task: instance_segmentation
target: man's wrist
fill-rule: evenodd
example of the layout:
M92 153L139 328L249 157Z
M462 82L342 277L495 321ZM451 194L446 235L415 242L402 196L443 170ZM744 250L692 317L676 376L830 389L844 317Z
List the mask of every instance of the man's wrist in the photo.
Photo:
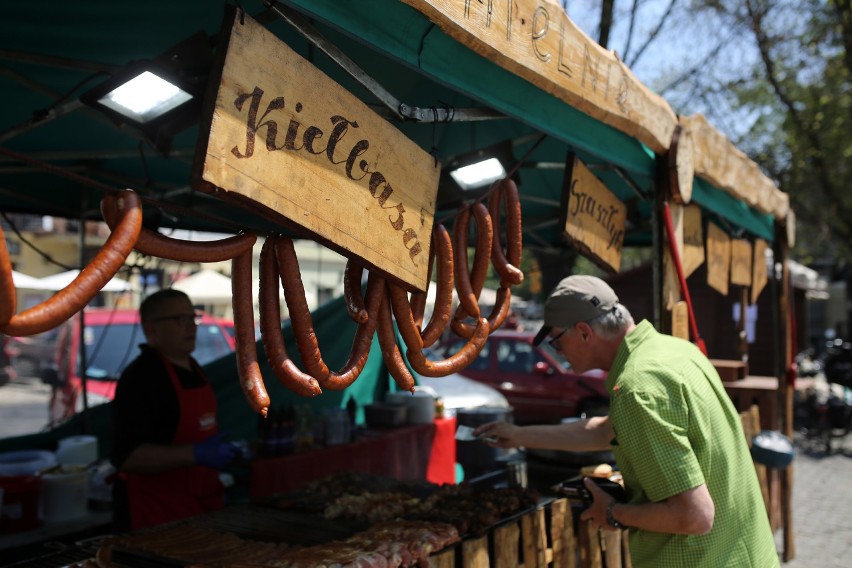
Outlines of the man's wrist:
M627 526L616 519L614 513L614 508L619 502L614 500L609 502L606 511L606 520L609 525L617 529L627 529Z

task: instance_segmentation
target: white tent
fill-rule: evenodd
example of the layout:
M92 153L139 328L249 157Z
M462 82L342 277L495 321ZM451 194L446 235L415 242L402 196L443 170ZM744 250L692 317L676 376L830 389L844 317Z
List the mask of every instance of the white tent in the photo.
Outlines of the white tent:
M21 289L34 290L43 289L40 279L12 270L12 275L14 283L16 289Z
M75 269L72 270L38 279L38 287L33 289L54 291L58 291L66 287L79 275L80 271ZM130 291L132 288L130 282L114 277L100 290L104 292L117 292Z
M211 269L204 269L178 281L171 287L187 294L193 303L201 304L230 303L232 299L231 281L229 277Z

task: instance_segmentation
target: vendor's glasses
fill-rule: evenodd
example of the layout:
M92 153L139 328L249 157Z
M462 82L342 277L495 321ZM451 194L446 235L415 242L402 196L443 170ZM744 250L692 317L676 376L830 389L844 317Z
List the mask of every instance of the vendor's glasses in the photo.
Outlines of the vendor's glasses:
M557 351L562 351L561 346L559 343L560 338L567 332L568 332L570 328L566 328L555 336L548 339L548 343L553 349Z
M178 315L156 317L152 321L156 322L165 321L173 321L182 326L197 325L201 323L201 316L197 315L178 314Z

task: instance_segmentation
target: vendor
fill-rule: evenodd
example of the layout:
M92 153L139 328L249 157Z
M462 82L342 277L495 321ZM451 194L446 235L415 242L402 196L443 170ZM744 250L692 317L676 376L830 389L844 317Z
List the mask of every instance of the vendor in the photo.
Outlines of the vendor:
M217 405L215 395L202 369L190 355L195 348L197 326L195 310L187 294L173 289L165 289L152 294L142 302L140 309L141 326L147 343L140 345L141 353L125 370L118 383L113 404L113 449L111 458L118 471L114 492L114 528L118 531L135 530L223 508L224 489L219 479L219 470L229 465L239 453L238 447L222 440L217 428Z

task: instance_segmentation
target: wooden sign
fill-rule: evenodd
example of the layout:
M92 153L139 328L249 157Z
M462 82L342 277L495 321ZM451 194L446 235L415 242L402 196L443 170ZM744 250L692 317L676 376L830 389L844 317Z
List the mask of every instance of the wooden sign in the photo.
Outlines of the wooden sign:
M764 288L767 282L767 274L766 251L768 247L767 242L761 239L757 239L754 244L754 258L752 274L751 297L751 304L755 304L760 294Z
M667 310L673 310L676 303L682 299L682 293L676 267L674 265L669 246L664 246L663 257L664 276L663 281L663 298L664 304ZM669 210L671 215L675 241L682 263L683 255L683 231L684 207L675 203L669 203ZM665 239L669 239L668 234Z
M679 301L672 307L672 335L689 341L689 332L688 309L687 305L685 301Z
M787 245L791 247L795 246L796 236L796 217L794 209L790 209L787 214L785 226L786 230Z
M298 225L343 255L361 258L365 264L413 289L426 291L430 240L440 171L434 158L247 15L233 18L234 10L229 10L224 44L218 50L222 57L218 88L210 113L205 113L196 160L194 185L208 192L224 191L252 200L236 199L251 206L263 205L265 215L286 226Z
M708 285L724 295L728 295L729 285L729 278L731 259L731 248L730 237L721 229L713 223L708 223L708 230L706 246L707 250L707 279Z
M691 131L678 124L675 129L671 145L668 154L669 180L669 187L672 200L676 203L687 204L691 201L694 177L694 144Z
M688 205L683 208L683 239L682 259L685 278L689 276L699 267L704 263L705 255L704 239L701 208L697 205Z
M607 271L619 272L626 220L626 207L574 154L569 154L565 170L565 177L562 195L561 215L564 229L576 248Z
M731 283L736 285L747 286L751 286L752 270L752 245L747 239L733 239L731 242Z
M425 15L456 41L585 113L636 138L658 153L663 154L670 145L677 117L666 101L643 85L614 53L603 48L581 31L568 17L563 7L554 0L402 0Z

